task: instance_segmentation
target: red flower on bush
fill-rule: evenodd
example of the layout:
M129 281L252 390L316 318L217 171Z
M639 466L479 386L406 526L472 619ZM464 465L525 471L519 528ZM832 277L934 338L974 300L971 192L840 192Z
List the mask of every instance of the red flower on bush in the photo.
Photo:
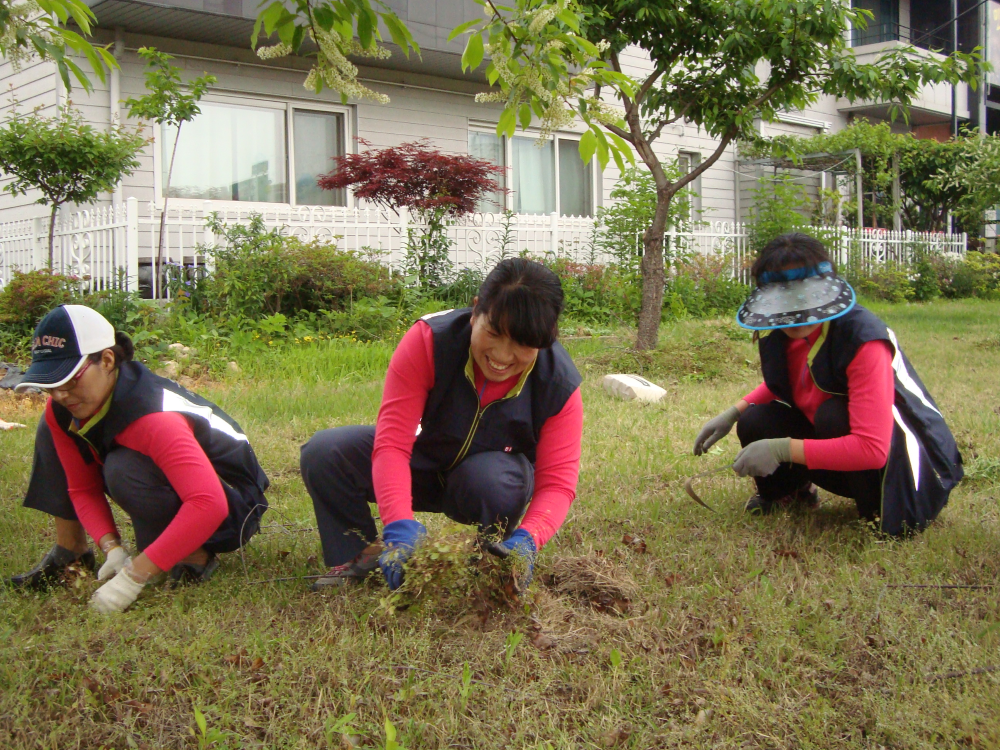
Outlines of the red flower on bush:
M335 157L333 171L317 179L318 186L326 191L352 187L356 196L391 209L405 207L419 211L443 211L447 215L458 216L474 212L479 200L489 194L500 190L498 179L503 173L503 169L489 162L466 155L446 154L430 147L424 139L394 147ZM359 139L359 143L369 147L368 141Z

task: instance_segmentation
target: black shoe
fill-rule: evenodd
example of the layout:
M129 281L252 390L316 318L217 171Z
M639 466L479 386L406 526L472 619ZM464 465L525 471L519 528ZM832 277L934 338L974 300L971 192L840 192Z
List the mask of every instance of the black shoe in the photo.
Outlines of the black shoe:
M753 495L747 502L744 509L748 514L768 515L777 510L789 510L793 508L799 508L805 510L812 510L819 507L819 494L818 489L813 483L808 483L797 489L795 493L771 500L766 499L757 494Z
M208 559L204 565L199 565L191 563L179 563L172 567L169 574L169 582L171 586L202 583L207 582L219 567L219 559L211 552Z
M753 515L770 515L778 506L778 501L765 499L758 494L755 494L749 498L743 510L747 513Z
M58 583L67 571L74 566L94 573L97 567L94 553L89 550L79 555L68 549L55 545L32 570L25 573L13 576L8 581L14 588L43 589Z
M820 505L819 488L810 482L796 491L794 498L794 504L798 507L805 510L816 510Z

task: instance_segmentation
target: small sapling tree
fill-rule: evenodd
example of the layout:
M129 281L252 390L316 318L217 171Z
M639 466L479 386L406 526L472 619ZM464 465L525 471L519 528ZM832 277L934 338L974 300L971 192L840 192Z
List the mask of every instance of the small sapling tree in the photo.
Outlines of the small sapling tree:
M162 128L171 126L176 128L175 138L164 186L162 211L160 221L156 266L157 278L161 272L162 259L165 242L165 228L172 173L183 124L192 120L201 112L198 104L210 86L216 83L216 77L206 73L185 84L180 77L180 69L171 64L172 56L151 47L139 48L139 54L146 62L145 80L148 92L145 96L127 99L124 103L129 109L130 117L157 122Z
M58 209L65 204L83 204L93 202L101 192L111 191L123 176L132 174L139 165L137 156L146 143L139 129L116 126L107 131L99 131L84 123L81 114L70 106L65 106L53 117L42 116L37 110L28 116L15 115L0 131L0 170L14 178L2 189L13 196L24 195L35 189L42 193L39 203L51 206L48 245L48 264L51 269L54 259L54 228Z
M336 157L334 171L318 179L317 183L322 189L337 190L352 187L356 196L395 211L404 207L414 211L428 229L421 233L411 232L408 251L410 263L422 283L434 287L446 283L449 269L447 226L452 220L475 211L478 202L484 197L499 190L498 179L503 173L503 169L487 161L461 154L445 154L428 146L424 140L395 147Z

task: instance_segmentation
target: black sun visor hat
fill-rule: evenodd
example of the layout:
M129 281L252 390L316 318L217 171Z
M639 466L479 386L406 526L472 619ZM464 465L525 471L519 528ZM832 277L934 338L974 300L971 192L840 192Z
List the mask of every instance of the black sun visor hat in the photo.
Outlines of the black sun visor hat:
M80 305L61 305L50 312L41 320L35 331L32 344L32 362L15 390L20 391L30 387L46 389L56 388L66 383L83 365L89 355L115 346L115 329L100 313L88 307Z
M856 303L856 295L851 285L835 274L831 263L823 262L813 266L761 273L757 280L758 286L740 307L736 317L739 325L750 330L767 330L817 324L838 318L852 309Z

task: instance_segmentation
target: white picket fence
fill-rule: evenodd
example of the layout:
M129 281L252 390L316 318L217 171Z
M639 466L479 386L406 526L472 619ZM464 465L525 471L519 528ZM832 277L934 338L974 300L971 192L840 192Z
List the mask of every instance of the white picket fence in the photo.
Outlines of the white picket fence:
M71 213L54 226L51 266L54 271L78 279L83 290L90 292L110 288L118 284L119 275L125 276L133 289L138 276L138 203L132 199L123 204ZM6 283L15 269L30 270L49 267L49 216L39 216L29 219L0 223L0 288Z
M956 257L964 256L968 242L967 233L951 234L930 232L896 231L869 228L859 229L847 227L809 227L799 230L822 239L838 267L842 269L860 265L859 272L867 272L876 267L888 265L910 265L919 252ZM688 255L724 255L729 258L734 274L748 281L748 270L753 261L750 246L749 226L744 223L716 222L706 224L689 232L665 232L665 245L673 258ZM636 246L642 246L640 237Z
M164 261L191 267L206 264L204 249L219 240L206 225L206 219L215 212L224 224L248 223L252 213L260 213L266 226L303 239L335 242L339 248L364 252L398 268L404 262L408 232L424 228L408 211L393 212L377 208L285 207L250 206L237 208L210 203L169 208L165 226ZM81 280L84 290L98 290L114 286L123 274L129 289L139 288L140 260L145 260L143 275L155 297L166 296L149 268L149 259L156 255L161 211L150 203L141 211L137 199L131 198L121 205L72 213L56 226L52 268ZM615 259L595 249L596 226L593 218L550 215L512 215L508 225L501 214L474 214L448 226L452 261L457 268L474 267L486 269L504 255L522 253L568 257L583 263L609 263ZM956 255L965 254L967 235L818 227L811 230L825 239L839 265L857 261L869 266L908 262L917 251ZM733 274L744 277L750 263L747 225L738 223L706 223L689 231L667 231L665 239L670 256L723 254L730 258ZM48 266L48 222L45 216L0 224L0 286L6 283L13 271L43 268ZM641 255L642 231L636 230L632 252Z

